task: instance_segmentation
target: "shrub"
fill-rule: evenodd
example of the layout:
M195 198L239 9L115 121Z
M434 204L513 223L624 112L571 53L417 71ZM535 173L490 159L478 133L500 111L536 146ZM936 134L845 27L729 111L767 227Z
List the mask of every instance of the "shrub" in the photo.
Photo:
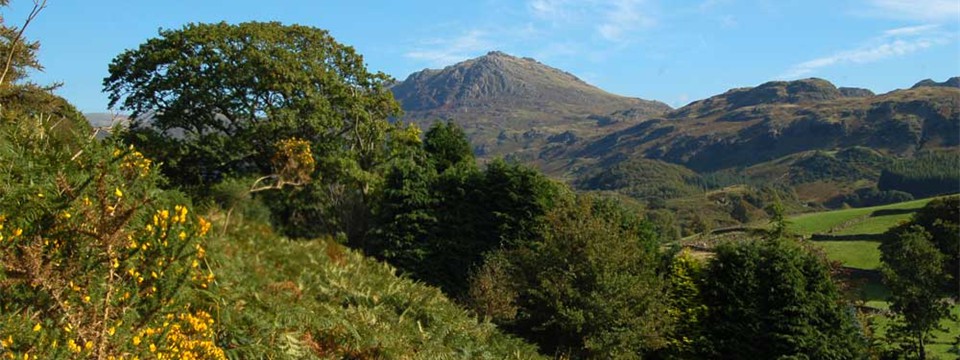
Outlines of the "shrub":
M0 124L0 275L0 338L4 339L0 354L43 358L129 356L156 357L172 356L214 358L222 354L213 343L209 315L190 306L187 289L204 289L214 278L204 265L205 250L200 242L212 225L194 214L182 195L157 190L159 178L152 163L133 148L116 148L79 136L57 139L45 135L56 129L40 118Z

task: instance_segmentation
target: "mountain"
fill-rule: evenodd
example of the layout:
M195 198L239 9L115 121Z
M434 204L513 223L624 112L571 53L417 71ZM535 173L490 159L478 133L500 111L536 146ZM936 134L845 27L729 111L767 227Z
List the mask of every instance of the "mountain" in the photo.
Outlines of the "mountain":
M621 129L642 119L660 115L672 109L664 103L611 94L589 84L569 73L550 67L530 58L520 58L494 51L478 58L467 60L439 70L423 70L394 85L391 89L405 112L403 120L417 122L424 128L437 119L453 120L464 128L479 155L504 155L523 156L551 143L571 144L604 133ZM628 109L635 115L628 119L609 119L600 115Z
M83 114L92 127L97 128L106 128L110 127L116 123L124 123L128 121L126 116L117 114L101 112L93 112L91 113L85 113Z
M925 79L920 81L910 88L914 89L922 87L945 87L960 88L960 77L952 77L943 82L937 82L931 79Z
M557 157L607 158L640 156L683 165L700 172L746 167L796 153L813 150L832 150L856 146L866 146L892 155L907 156L925 149L956 148L960 142L960 89L947 87L921 87L872 96L846 96L832 84L822 79L807 79L787 82L779 81L765 83L756 87L735 89L691 104L608 135Z
M686 234L715 226L726 227L766 219L765 207L778 200L793 211L809 211L809 207L835 207L851 204L881 203L959 190L960 169L955 166L960 159L960 88L932 84L876 95L866 89L838 88L826 80L812 78L794 81L774 81L751 87L733 89L655 117L635 116L629 108L598 117L634 124L592 140L578 142L566 147L545 147L532 163L555 177L569 180L576 188L641 201L647 209L664 209L662 215L679 222ZM899 181L898 173L911 180Z

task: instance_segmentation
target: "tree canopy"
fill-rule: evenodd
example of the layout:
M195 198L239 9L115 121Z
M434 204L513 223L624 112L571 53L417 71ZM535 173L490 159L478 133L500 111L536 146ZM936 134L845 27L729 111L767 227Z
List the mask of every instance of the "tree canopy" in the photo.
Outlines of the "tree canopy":
M715 259L708 264L701 295L708 310L703 322L703 330L706 338L704 358L747 359L803 358L820 359L861 359L864 349L864 338L855 326L852 310L844 306L840 294L831 279L829 269L824 260L791 240L774 238L766 240L751 240L740 243L726 243L717 248Z
M389 117L399 115L400 109L385 85L392 79L381 72L371 73L353 48L339 43L326 31L310 27L269 22L249 22L238 24L189 24L180 29L159 31L159 36L117 56L109 66L109 76L102 81L112 108L132 112L132 142L150 144L140 147L166 162L166 174L176 183L182 185L208 185L226 174L272 174L270 158L278 141L298 136L310 142L321 159L317 171L342 172L358 180L382 158Z

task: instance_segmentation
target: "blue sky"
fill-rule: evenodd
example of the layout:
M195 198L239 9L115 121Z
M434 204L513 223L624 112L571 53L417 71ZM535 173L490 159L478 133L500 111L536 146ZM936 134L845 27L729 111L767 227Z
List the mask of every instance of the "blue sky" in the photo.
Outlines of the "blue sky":
M880 93L909 86L925 77L940 81L960 74L960 1L954 0L567 0L381 1L277 0L190 0L143 1L137 0L52 0L27 31L28 38L41 41L40 59L46 70L33 76L38 83L64 82L57 92L86 112L106 111L107 99L100 91L110 60L125 49L133 48L157 34L158 28L178 28L189 22L277 21L309 25L329 30L338 41L354 46L364 56L369 68L402 79L416 70L441 67L494 50L530 57L572 73L612 93L663 101L675 107L736 87L753 86L769 80L821 77L841 86L865 87ZM2 13L9 24L20 22L33 3L26 0L15 0Z

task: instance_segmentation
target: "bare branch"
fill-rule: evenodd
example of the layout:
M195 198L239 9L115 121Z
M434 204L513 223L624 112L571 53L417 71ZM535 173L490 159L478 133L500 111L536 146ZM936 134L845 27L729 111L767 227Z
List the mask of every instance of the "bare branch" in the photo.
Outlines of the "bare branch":
M21 43L22 36L24 32L29 25L36 17L47 5L47 0L34 0L34 5L31 11L28 15L23 25L19 30L17 34L10 44L10 48L5 61L3 72L0 75L0 85L4 84L6 80L6 77L12 64L16 48Z

